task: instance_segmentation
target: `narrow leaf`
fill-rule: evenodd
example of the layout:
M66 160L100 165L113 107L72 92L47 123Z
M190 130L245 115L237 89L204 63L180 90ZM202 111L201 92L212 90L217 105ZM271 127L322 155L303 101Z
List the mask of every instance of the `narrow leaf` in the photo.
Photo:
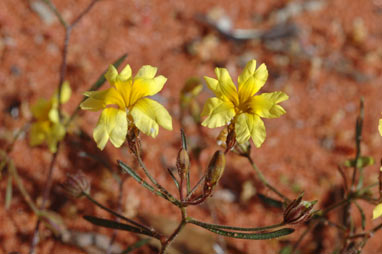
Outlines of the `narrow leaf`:
M167 196L165 195L161 192L157 190L151 185L149 184L145 181L131 168L125 164L121 161L118 160L118 163L122 170L128 173L129 174L140 184L154 194L163 198L178 206L179 204L175 199L171 199Z
M177 188L178 190L179 188L179 183L175 176L170 168L167 168L168 172L173 180Z
M98 90L104 83L106 80L104 76L106 74L107 70L107 68L99 77L95 83L93 84L89 90L90 91ZM127 54L124 54L113 63L113 64L117 69L123 61L124 61L127 56Z
M120 253L121 254L126 254L131 252L147 244L150 240L151 239L145 238L147 239L143 239L136 242Z
M228 237L241 239L256 240L263 240L277 238L283 236L288 235L294 232L294 229L290 228L284 228L282 229L270 232L260 233L241 233L226 231L218 229L206 229L214 233Z
M12 199L13 188L12 183L12 175L9 175L7 181L6 193L5 198L5 209L8 210L10 206Z
M194 220L189 222L199 226L200 226L216 234L222 235L228 237L241 239L258 240L263 240L277 238L283 236L288 235L294 232L294 229L290 228L285 228L278 230L270 232L258 233L243 233L227 231L219 229L213 228L208 228L203 226L199 224L194 223Z
M182 145L183 149L187 150L187 142L185 134L183 129L181 129L181 135Z
M115 229L120 230L129 231L135 233L151 236L153 236L153 235L143 229L126 224L110 220L96 217L90 216L84 216L83 218L93 224L98 226Z
M269 197L260 193L257 194L261 201L268 205L272 207L274 207L282 209L283 205L283 202L280 201Z
M225 225L211 224L199 221L193 219L189 221L189 222L200 226L209 229L225 229L237 231L245 231L249 232L258 231L262 231L266 230L280 227L284 225L283 223L268 226L258 227L253 227L249 228L241 227L227 226Z
M128 166L121 161L118 161L119 166L120 166L123 171L128 173L129 174L139 183L144 187L150 191L158 195L159 195L157 190L155 190L153 186L149 184L145 181L137 174L136 173L133 169Z

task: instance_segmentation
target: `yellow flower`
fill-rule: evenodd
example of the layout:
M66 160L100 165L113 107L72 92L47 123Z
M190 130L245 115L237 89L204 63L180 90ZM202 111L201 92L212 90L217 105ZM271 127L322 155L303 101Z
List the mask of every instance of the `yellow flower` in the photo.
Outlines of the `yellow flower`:
M373 219L375 219L381 216L382 216L382 203L378 204L373 210Z
M167 110L159 103L147 97L154 95L161 91L167 79L162 75L155 77L157 68L148 65L142 66L133 79L130 66L128 65L119 73L113 65L110 65L105 77L112 87L102 91L89 91L84 94L88 97L81 105L81 109L95 111L103 110L96 126L93 132L93 137L96 142L99 149L103 150L108 140L117 148L121 146L125 141L129 125L134 125L142 132L152 137L156 137L158 134L159 125L168 130L172 130L172 119Z
M57 143L64 138L66 132L65 128L63 124L59 118L58 107L58 102L57 93L56 91L50 100L43 99L39 99L31 108L32 115L35 119L31 126L30 137L30 145L33 146L41 145L42 143L46 142L49 148L52 153L56 152L57 148ZM68 101L71 95L71 89L68 82L64 82L62 86L61 95L61 103L64 103Z
M381 120L380 118L379 123L378 129L381 136L382 136L382 118Z
M216 96L208 100L205 105L201 115L207 117L202 123L202 125L211 128L220 127L226 125L233 125L236 136L237 143L243 143L248 141L251 137L256 147L260 147L265 139L266 133L264 124L261 118L278 118L286 112L278 103L287 100L288 96L282 92L264 93L254 96L266 82L268 76L268 72L265 64L260 65L256 70L256 60L251 60L238 78L238 89L237 89L226 68L215 68L217 79L205 77L206 82L210 90L212 90Z

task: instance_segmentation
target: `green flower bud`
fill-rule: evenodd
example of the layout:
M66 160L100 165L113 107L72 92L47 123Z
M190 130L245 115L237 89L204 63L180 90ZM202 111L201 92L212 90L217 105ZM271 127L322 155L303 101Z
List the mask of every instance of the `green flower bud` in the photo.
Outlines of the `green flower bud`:
M204 186L204 193L210 193L212 190L216 185L220 179L224 172L225 164L225 157L224 152L220 151L216 151L211 160L209 164Z

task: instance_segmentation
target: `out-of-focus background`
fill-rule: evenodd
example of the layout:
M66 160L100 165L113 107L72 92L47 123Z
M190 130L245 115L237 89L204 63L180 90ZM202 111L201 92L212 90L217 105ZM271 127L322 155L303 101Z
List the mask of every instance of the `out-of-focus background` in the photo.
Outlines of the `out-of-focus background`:
M292 199L303 190L307 200L319 199L318 208L335 199L342 180L336 165L355 155L354 128L361 96L365 102L365 115L362 154L373 156L378 161L381 156L382 140L376 129L382 110L381 92L382 48L382 0L332 0L290 1L284 0L254 1L220 1L100 0L73 30L68 49L67 79L73 90L71 101L63 107L70 114L82 98L82 94L113 61L125 53L134 73L144 64L157 65L159 74L166 76L168 80L162 92L155 97L168 108L174 119L174 132L160 129L158 138L143 137L145 160L158 181L176 191L162 163L174 165L179 144L179 94L186 80L191 77L214 76L213 70L216 66L228 68L234 80L249 60L254 59L268 66L269 78L262 91L267 92L279 90L286 92L290 98L282 104L288 113L279 119L266 120L267 139L261 148L252 150L253 158L266 177ZM39 97L49 98L57 88L62 52L64 31L57 19L41 0L2 0L0 4L0 146L4 148L15 132L31 119L30 107ZM66 140L57 161L54 177L54 186L49 206L64 219L65 224L72 234L86 242L87 232L95 232L107 243L113 231L92 226L80 217L85 214L108 216L87 201L67 199L57 187L67 173L81 170L92 179L92 192L96 198L111 207L118 207L118 185L110 172L99 163L82 154L86 151L105 161L113 162L117 159L132 161L127 148L116 149L109 144L103 153L97 150L93 140L70 135ZM227 168L215 195L208 203L189 209L192 216L214 223L241 226L257 226L280 222L283 213L264 204L256 193L272 195L256 178L247 161L230 153L227 159ZM26 205L19 192L15 189L10 209L6 210L0 205L0 253L28 253L36 217ZM177 210L164 201L158 200L131 179L125 179L121 200L121 210L126 216L137 217L163 227L171 225L171 220L179 219ZM195 250L214 246L216 253L276 253L290 241L295 241L305 229L305 225L298 225L294 234L286 238L264 241L234 240L207 234L202 242L188 238L189 244L194 246L186 252L184 240L174 244L174 253L212 253ZM30 148L26 136L17 142L11 155L22 179L33 199L39 203L51 156L45 147ZM308 253L331 253L339 244L336 231L324 228L319 232L308 235L303 244ZM72 242L67 244L53 238L49 230L42 228L38 253L87 253ZM218 147L213 140L220 131L202 128L206 140L197 139L195 126L188 129L194 146L201 142L208 147L201 154L201 168L205 168L211 155ZM53 0L67 22L73 20L88 4L90 0ZM82 112L75 122L90 136L98 118L98 113ZM122 249L139 238L127 232L117 232L116 245ZM367 243L363 253L382 253L380 232ZM377 179L379 166L375 165L365 170L365 181L369 183ZM372 206L359 202L365 209L368 229L379 222L371 220ZM3 178L0 182L0 203L3 205L6 182ZM155 253L151 247L147 246L135 253ZM198 174L198 165L193 164L193 174L195 180ZM355 221L360 222L360 215L354 210ZM212 94L205 88L202 99ZM335 212L329 216L334 219L341 215ZM186 124L192 125L192 119L186 119ZM99 247L88 244L90 249Z

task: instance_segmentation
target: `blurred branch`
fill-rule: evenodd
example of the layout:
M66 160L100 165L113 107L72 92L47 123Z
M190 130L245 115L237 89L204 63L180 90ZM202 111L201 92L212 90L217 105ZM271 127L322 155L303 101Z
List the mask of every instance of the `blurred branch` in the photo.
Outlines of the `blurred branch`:
M65 32L64 43L62 51L62 60L60 68L58 88L57 99L58 97L58 108L59 118L62 119L61 106L61 95L62 85L64 81L66 76L67 62L67 54L71 31L78 23L92 8L98 0L92 0L88 6L84 11L80 13L78 17L69 25L63 18L61 14L50 0L43 0L55 14L64 28ZM57 145L57 151L54 153L50 164L43 194L43 198L40 210L44 210L47 200L48 200L52 185L52 178L54 167L55 162L59 152L61 141ZM38 218L33 235L29 253L32 254L35 252L35 247L38 241L38 233L41 222L40 218Z

